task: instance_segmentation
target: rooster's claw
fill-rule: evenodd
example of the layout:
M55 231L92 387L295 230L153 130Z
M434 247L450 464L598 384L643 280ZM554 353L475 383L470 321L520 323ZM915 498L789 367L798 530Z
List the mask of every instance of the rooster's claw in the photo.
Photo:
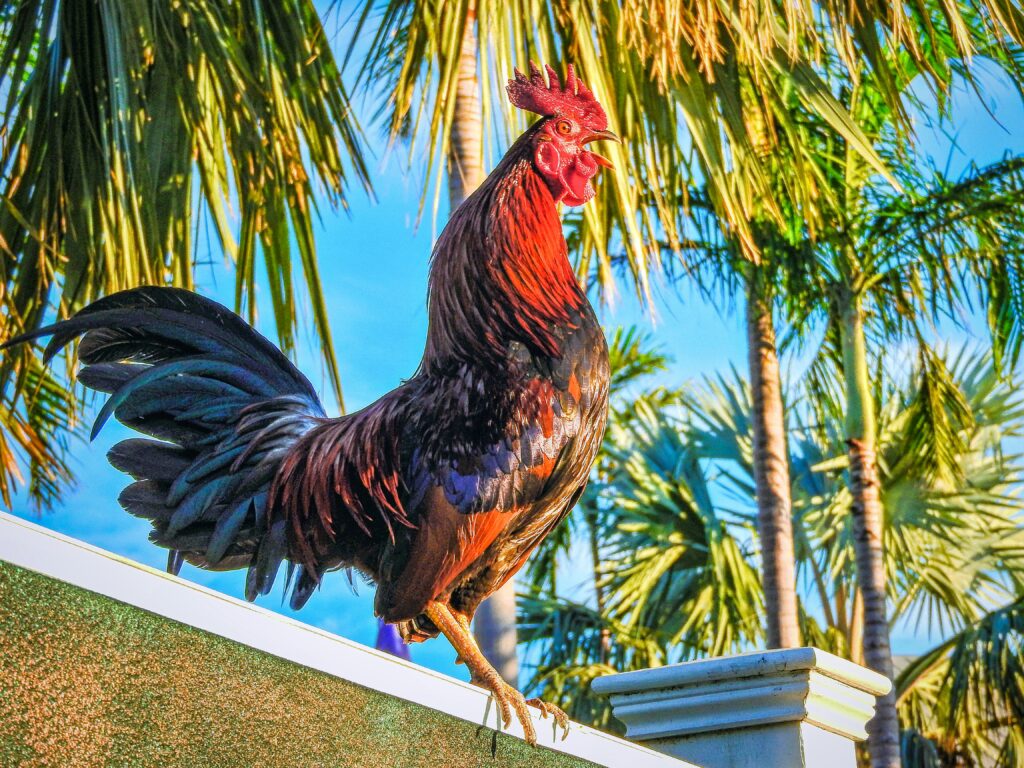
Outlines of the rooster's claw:
M538 698L533 698L525 701L527 705L532 706L540 710L542 718L546 718L550 713L558 727L562 729L562 738L563 742L567 738L569 730L569 718L562 709L555 705Z
M522 693L499 678L495 674L494 678L484 679L472 679L471 682L488 690L491 694L500 712L503 727L507 729L510 725L512 720L512 711L514 710L523 729L525 741L532 746L536 746L537 742L536 731L525 698Z

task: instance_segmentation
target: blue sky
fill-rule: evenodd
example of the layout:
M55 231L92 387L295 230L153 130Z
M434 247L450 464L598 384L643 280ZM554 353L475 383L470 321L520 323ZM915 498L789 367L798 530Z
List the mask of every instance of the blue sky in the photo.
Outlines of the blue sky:
M425 301L427 266L433 231L429 220L414 228L422 170L406 177L395 162L375 164L376 203L358 192L352 193L350 213L333 212L325 205L318 235L322 271L349 410L355 410L373 401L415 370L421 353L426 327ZM741 317L729 307L712 305L685 288L680 295L662 290L655 321L630 298L628 288L622 289L617 306L600 308L603 321L609 326L636 324L652 332L656 341L676 359L661 383L673 385L732 366L745 370L746 354ZM76 444L72 456L79 483L60 508L38 519L19 501L13 513L153 567L163 568L167 554L147 541L148 524L124 513L115 501L126 478L106 465L105 452L129 432L113 423L91 444ZM922 125L925 150L956 171L972 161L982 164L996 160L1007 151L1024 152L1024 110L1011 87L997 78L984 77L985 104L968 94L958 96L957 122L949 128L951 137ZM362 585L353 595L345 578L336 574L326 579L323 588L296 618L363 643L372 644L377 630L372 614L372 587ZM412 648L414 661L465 678L464 668L453 665L454 651L441 639ZM229 268L217 254L199 275L204 293L229 303L233 279ZM212 574L185 565L182 576L240 598L243 590L243 573ZM898 653L917 653L932 645L936 638L908 627L894 633L894 650ZM309 323L304 323L305 342L299 356L300 367L323 392L325 386L316 354L309 340ZM289 615L278 590L259 604ZM790 377L800 375L802 359L784 360ZM377 158L384 157L383 145L371 142ZM966 337L959 331L949 340L955 345Z

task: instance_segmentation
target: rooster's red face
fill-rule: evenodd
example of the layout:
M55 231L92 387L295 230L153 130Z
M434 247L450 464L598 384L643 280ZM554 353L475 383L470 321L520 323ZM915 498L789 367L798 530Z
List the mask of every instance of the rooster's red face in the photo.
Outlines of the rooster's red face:
M534 165L539 174L544 178L556 202L562 202L570 206L581 205L592 199L595 193L591 180L597 173L599 166L612 168L612 163L602 156L587 149L586 145L595 140L619 140L613 132L606 130L588 130L571 118L556 116L543 122L534 138Z
M546 182L555 200L571 206L582 205L594 196L592 181L600 166L613 167L607 159L587 149L588 143L598 140L619 140L607 127L607 117L604 110L584 83L576 77L572 65L568 66L564 87L560 84L558 76L551 67L547 66L548 82L537 66L531 61L529 79L516 69L514 79L509 81L507 89L512 104L545 117L533 135L533 166Z

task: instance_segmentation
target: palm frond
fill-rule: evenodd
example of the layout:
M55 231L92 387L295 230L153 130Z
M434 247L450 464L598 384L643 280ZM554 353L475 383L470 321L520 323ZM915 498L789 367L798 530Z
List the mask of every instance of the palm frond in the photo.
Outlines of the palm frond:
M369 186L359 131L316 9L310 0L236 3L219 0L193 0L165 5L140 1L79 3L62 0L32 0L18 4L0 19L0 90L3 94L0 158L0 340L37 327L47 315L65 316L100 295L144 284L170 284L191 288L208 250L225 253L236 265L236 306L255 322L257 254L261 252L278 339L287 351L294 348L300 282L304 284L328 376L340 402L341 389L312 233L318 192L334 205L344 206L351 186ZM19 377L20 357L8 356L0 368L0 390ZM212 237L202 243L197 236L202 222L212 223Z
M1024 716L1024 600L1019 599L989 613L919 659L900 674L896 681L902 714L916 731L928 738L940 753L960 753L975 763L1007 768L1017 765L1021 751L1021 735Z
M699 179L739 257L758 260L760 248L750 224L760 217L781 219L781 207L795 205L814 220L817 196L829 188L816 178L815 147L808 139L799 114L812 113L850 143L879 175L888 175L887 165L811 62L824 49L811 18L790 36L767 5L754 37L746 26L753 18L723 3L696 14L713 20L703 32L714 35L715 45L689 35L680 10L664 28L660 4L505 1L496 3L385 0L363 6L348 54L354 55L364 30L372 30L369 52L359 67L358 88L377 100L377 114L391 140L405 139L412 157L422 148L429 171L423 180L422 206L430 200L436 217L448 158L461 42L467 21L476 22L483 119L488 131L484 146L490 150L524 126L522 115L513 114L504 97L503 85L513 68L532 58L552 62L571 61L606 109L612 126L627 142L608 149L618 171L601 175L595 203L582 209L572 242L581 276L596 275L602 291L613 291L613 256L624 253L631 281L642 298L651 299L650 270L687 254L688 190ZM786 182L780 189L769 182L779 154L785 154ZM892 92L897 102L907 94Z
M968 451L967 439L974 427L973 414L964 394L955 381L941 358L922 339L919 343L918 382L913 398L906 411L904 432L899 444L905 452L891 472L895 474L917 475L934 484L953 483L963 480L962 458Z
M532 672L527 688L542 698L564 708L573 719L619 733L623 730L613 718L608 700L591 692L590 683L597 677L621 671L661 666L671 659L666 640L659 632L643 628L629 628L589 606L541 591L519 595L518 636L527 646L526 658Z
M52 508L73 483L72 473L66 457L70 443L78 438L74 396L35 356L27 355L19 371L20 381L0 398L0 499L7 508L12 508L15 489L18 485L24 486L29 503L38 510Z
M666 370L671 358L662 351L653 345L651 334L641 332L634 326L627 329L620 327L615 329L609 342L609 363L611 375L609 389L609 397L615 397L623 393L626 388L649 376Z
M1024 227L1024 157L1009 156L985 167L970 166L959 179L950 179L938 170L908 186L908 194L896 196L883 195L863 232L861 249L876 255L877 262L873 266L879 285L878 305L888 302L908 307L901 315L913 315L915 307L927 316L950 316L956 320L955 308L978 306L986 310L996 359L1012 367L1020 355L1022 332L1020 319L1024 308L1024 246L1019 235Z
M719 655L742 648L760 638L763 596L749 546L739 537L744 528L722 517L711 500L707 478L696 455L683 444L678 423L640 404L634 422L617 434L612 455L623 469L615 483L615 530L603 568L609 612L629 626L658 627L689 653Z

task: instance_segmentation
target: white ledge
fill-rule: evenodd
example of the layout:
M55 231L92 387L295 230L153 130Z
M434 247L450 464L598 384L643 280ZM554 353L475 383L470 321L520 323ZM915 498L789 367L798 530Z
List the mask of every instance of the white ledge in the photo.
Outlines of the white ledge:
M498 715L485 692L472 685L334 635L327 632L157 570L136 563L0 511L0 560L54 578L336 677L477 724L498 728ZM628 766L632 768L684 768L689 764L574 722L565 741L555 735L550 721L534 715L539 745L604 766ZM508 732L522 738L522 728L515 722Z

